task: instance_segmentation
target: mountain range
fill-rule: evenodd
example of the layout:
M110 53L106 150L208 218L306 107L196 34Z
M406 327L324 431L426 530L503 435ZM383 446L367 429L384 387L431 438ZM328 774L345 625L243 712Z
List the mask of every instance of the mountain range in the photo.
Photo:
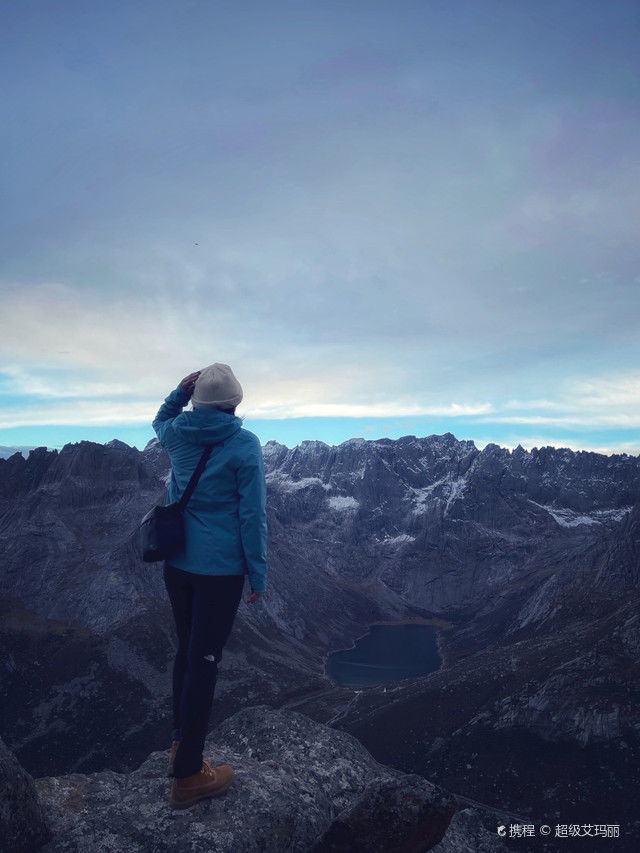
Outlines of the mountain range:
M483 450L449 434L374 440L352 439L336 446L309 440L291 449L272 440L263 447L267 483L269 590L257 607L242 602L220 671L211 725L253 705L292 710L355 736L378 761L403 773L418 774L457 796L549 824L618 823L630 851L640 847L637 801L640 777L640 459L623 454L609 456L564 448L505 449L490 443ZM87 441L0 458L0 613L2 739L35 778L105 771L133 773L152 752L166 748L169 735L170 671L175 644L171 614L158 566L141 562L136 527L148 508L165 499L170 462L155 438L141 451L116 440L103 445ZM336 688L324 671L330 651L348 647L374 623L425 622L435 625L442 667L424 677L366 689Z

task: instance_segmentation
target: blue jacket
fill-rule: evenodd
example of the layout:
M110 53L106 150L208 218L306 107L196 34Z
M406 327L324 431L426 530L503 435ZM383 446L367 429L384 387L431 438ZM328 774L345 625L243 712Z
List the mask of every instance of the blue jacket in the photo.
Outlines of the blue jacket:
M172 565L189 572L211 575L225 575L248 574L252 591L264 592L266 588L267 562L266 486L261 445L257 436L243 427L241 418L221 410L201 408L183 412L183 408L191 397L179 384L169 395L159 410L152 424L160 442L169 454L172 467L167 504L180 499L207 443L216 443L184 514L186 544L169 561Z

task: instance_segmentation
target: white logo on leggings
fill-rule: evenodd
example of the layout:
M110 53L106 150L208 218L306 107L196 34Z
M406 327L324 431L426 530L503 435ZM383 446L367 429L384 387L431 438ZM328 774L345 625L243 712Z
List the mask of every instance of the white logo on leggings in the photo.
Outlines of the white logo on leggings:
M211 662L215 662L216 660L215 655L213 654L209 654L204 656L204 659Z

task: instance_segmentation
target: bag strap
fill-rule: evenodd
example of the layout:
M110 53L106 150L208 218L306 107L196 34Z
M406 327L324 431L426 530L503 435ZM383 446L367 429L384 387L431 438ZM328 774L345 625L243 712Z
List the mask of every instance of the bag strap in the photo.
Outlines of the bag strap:
M214 445L207 445L190 479L184 492L177 505L178 505L180 512L183 512L195 489L199 479L206 465L208 459L213 449Z

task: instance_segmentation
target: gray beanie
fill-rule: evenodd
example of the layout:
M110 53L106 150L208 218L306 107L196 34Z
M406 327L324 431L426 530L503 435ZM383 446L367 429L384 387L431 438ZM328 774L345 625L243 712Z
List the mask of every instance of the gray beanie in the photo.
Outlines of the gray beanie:
M214 363L201 371L196 381L192 398L193 406L209 408L231 408L237 406L243 398L243 393L240 384L228 364Z

